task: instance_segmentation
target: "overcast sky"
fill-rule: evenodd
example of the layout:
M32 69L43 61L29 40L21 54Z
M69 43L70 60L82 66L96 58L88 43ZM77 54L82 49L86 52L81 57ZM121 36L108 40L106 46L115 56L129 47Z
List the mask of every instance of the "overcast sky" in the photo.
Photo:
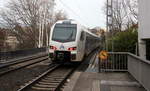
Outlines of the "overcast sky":
M2 6L8 1L6 0L0 0L0 7L4 7Z
M105 20L106 20L105 15L103 11L104 3L107 1L105 0L56 0L56 9L63 10L65 13L66 11L66 13L70 19L74 19L76 20L83 25L87 27L90 27L91 28L99 26L100 27L105 28L105 23L106 25ZM0 0L0 7L4 7L2 6L7 3L8 0Z
M56 0L57 5L57 9L58 8L63 10L68 14L69 18L77 20L77 21L83 25L84 25L91 28L99 26L100 27L105 28L105 23L106 25L105 21L106 21L105 15L103 10L104 4L107 1L105 0Z

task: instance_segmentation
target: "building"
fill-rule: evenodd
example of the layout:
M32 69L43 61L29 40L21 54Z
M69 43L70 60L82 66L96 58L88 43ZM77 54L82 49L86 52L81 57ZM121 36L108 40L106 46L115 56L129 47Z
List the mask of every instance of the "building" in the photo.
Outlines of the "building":
M5 51L9 51L16 50L19 43L19 42L16 37L16 36L11 33L9 29L0 28L0 52Z
M15 36L10 36L12 35L6 37L6 41L5 41L7 45L8 47L9 45L9 50L16 50L17 48L17 44L18 46L19 42Z
M150 60L150 0L139 0L139 33L138 31L139 37L139 53L140 57L144 58L145 59Z
M6 39L7 35L7 29L3 28L0 28L0 52L5 51L6 47L6 45L5 44L7 43L5 43Z
M0 30L0 50L1 52L4 48L4 43L6 34L5 33L1 28Z

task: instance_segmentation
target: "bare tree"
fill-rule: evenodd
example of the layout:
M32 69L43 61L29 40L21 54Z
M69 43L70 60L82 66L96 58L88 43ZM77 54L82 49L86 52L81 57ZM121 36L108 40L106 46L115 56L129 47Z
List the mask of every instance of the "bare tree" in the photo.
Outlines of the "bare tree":
M126 0L126 5L128 9L129 10L131 15L132 15L132 19L135 19L133 21L137 22L138 20L138 0Z
M137 24L138 20L137 19L138 9L138 5L137 0L113 0L112 12L113 14L112 18L113 26L112 24L113 30L119 30L117 31L125 30L125 29L130 27L134 24Z
M53 22L54 15L53 11L54 13L53 9L54 11L54 6L51 5L54 5L54 2L50 2L47 0L43 0L41 3L42 8L41 6L40 9L40 14L38 15L40 15L39 30L39 47L43 46L44 44L44 40L46 40L45 42L47 43L45 45L47 46L49 42L49 32L47 32L51 30L49 28L49 30L46 28L50 26L47 26L49 22ZM44 36L46 36L45 39L44 38Z
M53 23L62 16L63 16L63 14L62 12L60 16L59 14L61 13L55 13L54 10L55 3L54 0L10 0L9 4L1 11L0 15L2 19L1 22L2 23L11 29L11 32L15 34L18 40L23 44L28 43L25 45L37 47L48 46L49 43L50 29ZM57 17L58 15L59 17L59 18ZM64 18L66 18L65 16Z
M127 18L127 12L125 11L125 7L123 5L123 1L120 0L120 1L117 0L113 2L113 19L112 17L113 23L113 28L118 30L121 31L124 23Z

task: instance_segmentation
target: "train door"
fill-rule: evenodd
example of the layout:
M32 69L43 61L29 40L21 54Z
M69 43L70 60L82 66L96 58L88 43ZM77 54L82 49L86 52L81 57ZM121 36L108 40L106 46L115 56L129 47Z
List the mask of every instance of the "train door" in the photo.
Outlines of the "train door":
M85 33L86 32L82 31L80 37L80 41L79 45L80 49L79 47L80 54L80 56L79 54L81 61L83 59L85 51Z

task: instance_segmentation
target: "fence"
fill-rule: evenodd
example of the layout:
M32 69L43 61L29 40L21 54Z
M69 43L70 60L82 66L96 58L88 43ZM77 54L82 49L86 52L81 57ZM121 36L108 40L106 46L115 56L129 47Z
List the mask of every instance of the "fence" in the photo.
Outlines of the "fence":
M11 51L7 52L0 52L0 61L5 61L16 58L23 57L35 54L37 53L46 52L46 48L45 47L43 48L36 48L24 50Z
M107 60L100 60L99 63L99 68L100 72L107 71L127 71L127 54L129 53L123 52L110 52L109 51Z
M150 91L150 78L149 80L150 74L150 61L143 59L137 56L130 53L122 52L110 52L108 53L109 55L107 60L100 60L99 62L99 66L100 72L107 71L128 71L142 86L148 91Z

